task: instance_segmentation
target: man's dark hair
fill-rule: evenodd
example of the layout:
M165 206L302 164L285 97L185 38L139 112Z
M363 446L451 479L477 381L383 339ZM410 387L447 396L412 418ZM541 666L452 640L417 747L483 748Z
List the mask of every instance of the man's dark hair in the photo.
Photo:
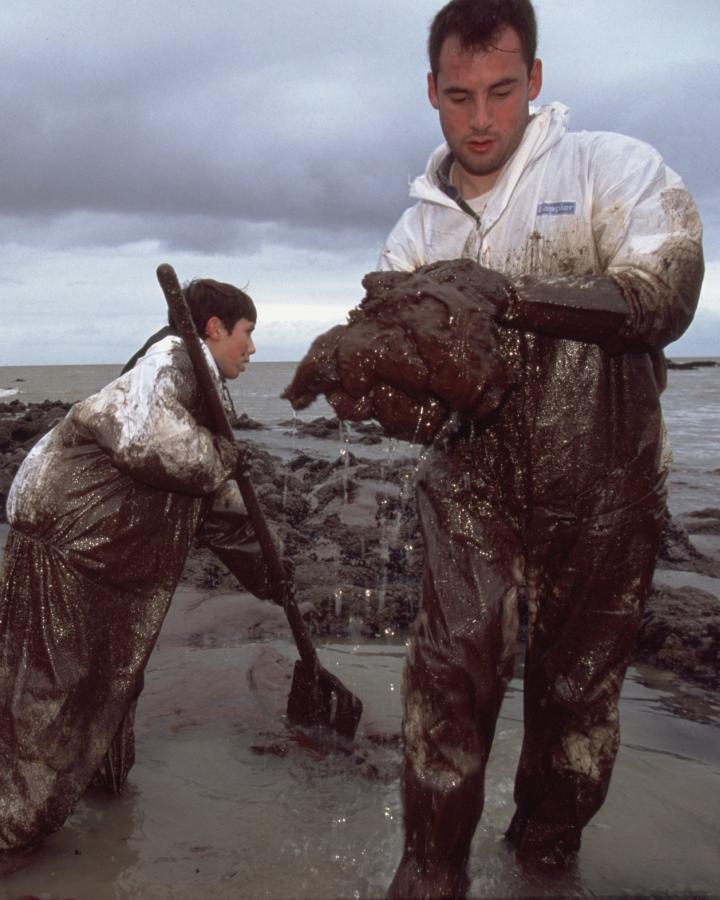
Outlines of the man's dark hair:
M433 77L437 79L441 49L447 37L456 36L463 51L484 50L490 48L501 30L508 26L513 28L520 37L523 58L529 72L535 59L537 47L537 23L531 0L452 0L436 14L432 23L428 43L428 53Z
M190 282L182 288L200 337L206 337L206 326L209 319L215 316L221 320L227 331L231 332L238 321L243 318L255 322L257 318L256 308L251 298L241 290L231 284L219 282L212 279L198 279Z

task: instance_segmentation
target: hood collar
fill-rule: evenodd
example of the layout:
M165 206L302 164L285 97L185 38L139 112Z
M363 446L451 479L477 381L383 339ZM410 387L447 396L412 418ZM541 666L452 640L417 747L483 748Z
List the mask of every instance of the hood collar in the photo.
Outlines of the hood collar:
M555 102L541 107L530 107L531 117L519 146L507 163L491 192L491 197L482 220L487 228L497 217L506 205L519 178L529 163L538 158L558 142L568 129L569 109L564 104ZM431 154L424 174L415 179L410 185L410 197L468 211L462 199L458 202L456 191L447 189L449 168L452 161L452 155L447 143L443 143Z

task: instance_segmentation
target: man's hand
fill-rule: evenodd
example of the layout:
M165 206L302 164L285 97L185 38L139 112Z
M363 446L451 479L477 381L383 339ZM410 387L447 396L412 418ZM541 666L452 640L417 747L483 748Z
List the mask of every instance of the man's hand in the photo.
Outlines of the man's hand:
M479 303L487 314L498 320L505 316L515 295L515 289L512 282L504 275L494 270L486 268L470 260L449 260L429 264L418 269L416 274L424 274L441 284L450 284L464 296Z
M338 326L316 339L283 395L297 409L303 408L318 394L323 392L339 417L353 420L373 418L380 422L387 436L430 445L452 412L476 422L491 416L510 390L512 379L498 340L498 325L515 294L510 280L469 260L454 260L423 267L415 272L372 272L362 280L367 296L348 315L348 325Z

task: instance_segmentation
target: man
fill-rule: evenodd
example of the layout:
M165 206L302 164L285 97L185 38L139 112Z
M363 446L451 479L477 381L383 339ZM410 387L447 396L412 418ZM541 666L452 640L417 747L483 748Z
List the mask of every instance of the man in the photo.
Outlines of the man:
M61 826L92 779L119 793L133 759L133 719L144 671L195 535L199 534L251 592L267 597L266 571L236 484L230 480L237 462L237 448L209 431L210 418L182 340L172 333L153 343L131 369L93 396L74 405L66 417L34 447L23 462L10 489L7 506L10 525L0 589L0 870L7 852L29 849ZM207 279L192 282L184 291L216 381L239 376L255 351L252 335L257 315L252 300L236 287Z
M604 802L619 741L617 699L652 578L665 505L659 396L664 384L663 347L680 336L692 318L702 279L701 224L684 184L651 147L621 135L567 132L567 108L555 103L531 112L527 105L541 93L542 67L536 56L536 22L530 0L453 0L438 13L430 29L428 93L446 139L410 190L417 203L400 218L382 252L380 269L410 272L441 260L473 259L477 297L494 305L499 353L513 371L516 386L492 417L436 443L419 474L417 496L426 553L422 603L409 649L404 680L404 853L390 889L390 897L463 897L471 839L482 811L484 772L504 691L513 671L519 587L524 586L529 617L524 689L525 733L515 786L516 810L505 836L521 861L567 865L580 847L582 829Z

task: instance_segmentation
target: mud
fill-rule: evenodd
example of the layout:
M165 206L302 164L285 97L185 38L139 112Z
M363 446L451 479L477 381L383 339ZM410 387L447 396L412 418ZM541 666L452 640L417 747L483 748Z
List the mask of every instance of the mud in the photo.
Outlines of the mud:
M318 337L298 366L292 381L282 395L297 410L304 409L322 393L340 417L352 421L374 419L381 423L386 435L415 443L430 444L455 411L470 421L484 421L496 411L513 384L513 378L499 351L494 315L508 306L510 286L506 278L483 269L466 259L420 267L415 273L371 272L362 281L367 295L348 315L348 324L336 326Z
M294 559L297 599L312 631L318 635L357 639L401 635L416 615L423 552L414 501L414 461L406 458L379 462L357 458L348 446L380 441L380 427L370 423L343 433L342 453L332 462L298 451L287 465L253 443L245 442L257 496L284 547L284 553ZM720 686L720 602L717 596L691 582L720 578L720 559L716 553L701 551L695 536L720 536L720 509L706 507L668 519L656 575L671 573L676 579L671 587L658 577L646 609L634 659L669 671L682 679L711 687ZM5 521L5 501L10 482L25 455L38 439L64 415L69 405L54 402L26 405L15 401L0 404L0 521ZM195 546L185 567L184 582L205 592L234 591L237 582L208 550ZM341 433L338 419L318 419L305 423L290 420L283 425L298 435L337 441ZM242 442L242 428L263 428L262 423L238 425L238 437ZM687 574L687 584L676 584Z

